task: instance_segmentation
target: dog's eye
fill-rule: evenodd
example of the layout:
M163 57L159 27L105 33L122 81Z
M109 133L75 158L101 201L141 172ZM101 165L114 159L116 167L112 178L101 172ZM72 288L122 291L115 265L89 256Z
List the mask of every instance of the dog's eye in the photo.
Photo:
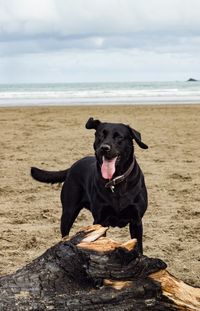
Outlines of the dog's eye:
M98 144L99 143L104 140L105 136L105 133L101 132L96 132L95 135L95 140Z
M116 131L113 135L113 138L118 141L122 141L124 137L120 134L117 132Z

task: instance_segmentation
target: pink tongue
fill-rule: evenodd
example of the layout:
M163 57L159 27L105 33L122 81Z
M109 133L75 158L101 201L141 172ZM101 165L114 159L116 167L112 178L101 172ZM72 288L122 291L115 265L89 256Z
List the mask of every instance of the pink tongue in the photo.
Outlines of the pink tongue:
M114 158L110 160L105 159L105 157L103 157L103 162L101 168L102 177L105 179L112 179L113 174L114 176L115 170L115 164L117 157Z

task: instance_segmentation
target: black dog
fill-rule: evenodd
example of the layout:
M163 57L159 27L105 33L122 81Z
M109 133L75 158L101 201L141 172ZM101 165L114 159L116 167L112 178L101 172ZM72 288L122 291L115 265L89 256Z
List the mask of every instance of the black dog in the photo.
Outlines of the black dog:
M32 167L31 172L32 177L39 181L47 183L52 183L64 182L61 194L61 198L63 210L61 220L61 232L63 237L68 234L73 224L81 209L85 208L90 210L94 219L94 224L101 224L102 226L123 227L129 224L131 238L136 238L138 241L138 248L142 254L142 218L147 208L147 192L143 174L134 156L134 148L132 140L134 139L141 148L146 149L149 147L141 141L140 133L126 125L113 123L103 123L90 117L86 124L86 128L96 130L94 143L95 157L86 157L73 164L71 168L63 171L51 172Z

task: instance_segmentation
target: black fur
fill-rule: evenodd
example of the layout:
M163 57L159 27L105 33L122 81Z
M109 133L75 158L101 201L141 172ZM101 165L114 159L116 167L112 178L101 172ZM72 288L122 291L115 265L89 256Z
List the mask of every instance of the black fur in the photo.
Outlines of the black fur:
M52 184L57 183L61 183L65 181L67 174L68 170L58 171L51 171L51 172L39 169L35 167L32 167L31 170L31 176L38 181L46 183L50 183Z
M94 219L94 224L100 224L103 226L123 227L129 224L131 238L137 238L139 250L142 254L142 218L147 208L147 192L143 174L136 160L132 172L123 182L116 185L113 193L110 188L104 187L108 181L102 177L101 171L102 159L104 157L108 160L117 157L116 168L113 178L122 174L128 169L132 162L134 157L134 146L132 140L133 138L141 148L146 149L149 147L141 141L141 134L127 125L116 123L103 123L90 117L86 124L86 129L95 129L95 139L94 143L95 157L86 157L74 163L70 169L58 172L51 172L33 168L31 170L32 177L41 182L50 183L64 182L61 193L61 198L63 210L61 220L61 230L62 236L66 236L69 232L73 224L81 209L85 208L91 211Z

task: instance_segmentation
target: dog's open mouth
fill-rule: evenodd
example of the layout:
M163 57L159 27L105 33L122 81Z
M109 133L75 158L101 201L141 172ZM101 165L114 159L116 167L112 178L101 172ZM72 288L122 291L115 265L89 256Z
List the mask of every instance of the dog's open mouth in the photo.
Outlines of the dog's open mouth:
M107 159L104 155L102 159L103 163L102 161L101 172L102 176L104 179L108 179L111 180L115 172L116 168L116 164L119 160L119 157L117 156L111 159Z

